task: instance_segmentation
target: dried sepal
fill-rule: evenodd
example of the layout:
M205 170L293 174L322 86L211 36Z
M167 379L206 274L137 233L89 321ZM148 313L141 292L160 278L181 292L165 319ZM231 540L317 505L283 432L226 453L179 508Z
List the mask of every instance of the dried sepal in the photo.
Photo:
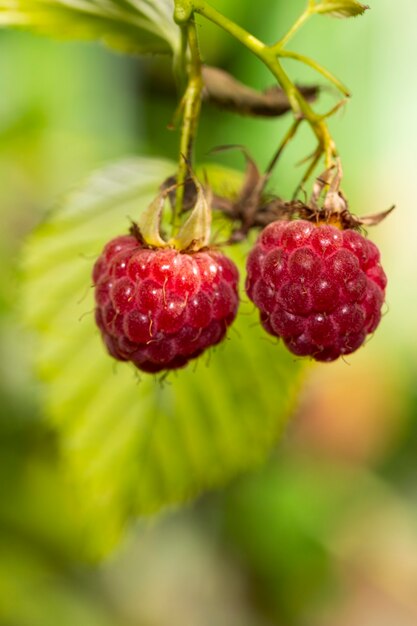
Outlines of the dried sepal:
M331 183L334 178L334 164L316 178L313 185L312 193L310 199L310 205L313 207L318 208L320 199L324 191L329 187ZM341 180L341 176L339 176L339 180ZM333 192L335 188L333 184Z
M396 208L394 204L388 209L379 213L361 217L362 218L358 218L354 216L351 216L357 224L359 226L374 226L380 223Z
M340 159L318 176L314 183L311 196L308 201L297 199L286 201L274 195L265 193L264 188L268 179L267 175L261 175L253 160L247 153L245 149L239 146L247 161L246 173L239 196L235 201L221 197L215 196L213 202L213 208L220 210L230 219L238 223L231 233L230 244L243 240L252 228L263 228L274 221L283 220L301 219L318 223L323 222L329 223L342 229L359 229L364 226L370 226L378 224L392 212L393 207L381 213L360 218L350 214L348 202L341 188L343 174Z
M312 194L309 203L300 207L294 206L294 210L298 216L304 219L315 221L326 221L334 223L343 229L359 229L363 226L370 226L377 225L391 213L395 207L393 206L387 210L380 213L362 217L357 217L351 214L349 210L348 202L341 189L341 183L343 175L340 160L324 171L316 180L314 184Z
M230 145L216 148L216 152L231 149L238 149L244 155L246 162L246 170L241 189L236 199L232 200L218 196L214 196L213 201L213 208L220 210L230 219L240 224L231 232L230 243L236 243L245 239L250 229L256 226L257 216L263 203L262 199L265 186L270 173L261 174L255 162L244 147L240 145Z

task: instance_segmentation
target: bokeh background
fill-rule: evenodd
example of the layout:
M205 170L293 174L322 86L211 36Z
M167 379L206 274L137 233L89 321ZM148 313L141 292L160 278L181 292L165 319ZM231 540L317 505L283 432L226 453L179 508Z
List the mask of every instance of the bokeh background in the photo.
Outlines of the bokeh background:
M378 212L395 203L398 209L370 234L380 247L389 282L386 313L379 329L368 345L346 361L310 369L290 425L266 467L237 479L223 491L206 495L193 504L131 527L121 544L104 562L88 566L80 558L70 520L56 514L62 504L62 488L57 471L53 436L43 420L38 386L31 371L32 343L19 324L19 253L26 235L45 216L52 203L91 170L127 154L176 157L178 134L168 130L176 102L168 61L125 58L95 44L57 42L23 33L0 31L0 218L0 569L0 626L116 626L224 626L414 626L417 622L417 339L415 316L417 304L415 182L417 163L417 84L415 80L417 7L412 0L374 0L371 11L362 18L345 21L317 17L297 36L292 47L319 60L349 85L354 99L330 122L344 163L345 187L354 214ZM289 124L289 119L253 121L205 108L198 143L199 160L215 160L207 154L215 145L242 143L264 167ZM213 4L267 41L276 40L302 9L303 2L220 0ZM264 89L272 80L258 62L217 29L198 20L203 60L225 68L248 84ZM272 187L283 197L291 193L301 173L293 164L312 150L312 139L307 129L291 145L273 177ZM314 82L318 77L291 61L287 68L299 82ZM226 152L214 158L242 170L241 156ZM327 89L318 105L323 111L336 102L336 93Z

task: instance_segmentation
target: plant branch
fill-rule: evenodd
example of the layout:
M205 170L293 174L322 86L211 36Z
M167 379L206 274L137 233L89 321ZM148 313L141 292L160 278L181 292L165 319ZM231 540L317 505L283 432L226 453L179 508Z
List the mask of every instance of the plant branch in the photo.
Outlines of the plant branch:
M336 87L342 93L347 97L351 95L347 87L338 79L330 72L325 68L312 59L306 56L292 51L281 50L277 53L280 58L289 58L300 62L310 67L319 73Z
M317 114L295 84L290 79L280 62L280 57L293 58L308 65L320 73L346 95L349 93L346 87L329 72L314 61L296 53L284 51L283 47L306 21L312 15L317 12L314 0L309 0L307 8L283 38L270 47L212 7L206 0L175 0L175 19L179 25L188 25L189 43L192 58L191 65L195 69L189 73L189 83L186 91L184 121L181 145L181 154L189 155L189 151L195 131L199 112L201 96L201 66L198 53L193 15L198 13L231 35L261 60L274 76L287 97L295 118L296 122L305 119L313 131L318 143L314 158L306 174L308 178L320 158L324 155L327 168L331 166L337 155L335 144L327 125L326 116ZM178 180L179 184L185 180L186 172L186 163L180 162ZM179 188L177 194L177 211L180 210L184 191ZM307 181L305 175L302 182ZM298 126L297 122L294 133Z
M337 154L334 142L329 131L325 120L315 112L286 73L277 57L276 48L268 46L247 31L230 20L208 4L205 0L189 0L193 10L213 22L238 40L264 63L275 77L287 96L294 114L296 118L304 118L309 124L317 138L321 154L325 154L326 164L329 165Z
M203 82L201 70L201 63L196 29L194 19L190 19L187 25L187 37L190 54L190 62L188 72L188 82L182 102L183 116L181 132L179 161L177 179L177 187L175 209L173 216L173 224L177 222L182 211L184 196L184 184L188 173L189 165L193 160L193 146L197 131L200 112L203 86Z
M187 61L188 39L188 27L183 24L180 27L180 47L178 52L174 59L174 76L179 94L181 94L185 92L187 81Z
M281 51L290 40L311 16L313 12L310 4L306 9L296 21L286 34L277 42L271 46L272 50L277 54Z
M277 79L280 85L286 93L295 115L301 115L300 98L304 100L300 93L297 97L298 90L285 73L269 47L247 31L230 20L208 4L205 0L190 0L194 11L202 15L217 25L230 34L247 48L254 54L267 66ZM309 104L304 101L307 106Z
M265 175L265 183L270 177L275 166L283 152L285 148L291 140L295 135L302 120L297 118L292 124L289 130L288 130L275 154L271 160L266 170Z
M292 198L294 200L307 181L309 179L320 160L322 153L318 148L311 157L311 162L302 178L295 191Z

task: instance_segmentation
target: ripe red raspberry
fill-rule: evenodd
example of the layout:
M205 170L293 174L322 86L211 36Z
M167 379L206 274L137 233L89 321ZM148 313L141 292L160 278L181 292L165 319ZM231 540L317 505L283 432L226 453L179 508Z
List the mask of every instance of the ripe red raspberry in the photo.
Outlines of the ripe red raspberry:
M152 249L144 247L134 236L120 236L108 242L94 266L93 272L96 306L96 321L109 354L120 361L132 361L138 369L151 373L183 367L189 360L197 357L207 348L220 342L236 316L238 305L238 272L233 262L218 251L206 250L193 253L184 253L168 248Z
M332 361L343 355L351 354L362 345L367 335L374 332L380 321L387 280L379 261L381 257L376 246L354 230L340 230L328 224L316 224L302 220L272 222L264 229L248 257L246 289L249 297L260 310L261 322L267 332L282 339L289 350L299 356L310 356L319 361Z

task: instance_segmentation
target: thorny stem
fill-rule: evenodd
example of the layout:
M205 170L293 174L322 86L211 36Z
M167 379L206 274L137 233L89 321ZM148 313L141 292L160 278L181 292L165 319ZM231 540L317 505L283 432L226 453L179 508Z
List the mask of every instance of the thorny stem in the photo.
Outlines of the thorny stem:
M295 134L301 120L305 120L310 126L317 140L318 145L311 163L302 180L301 185L309 178L320 159L324 155L326 167L331 167L337 156L336 146L327 125L328 114L324 116L316 113L287 74L280 62L280 58L292 58L310 66L335 85L344 95L349 96L347 88L329 72L314 61L303 55L282 49L309 17L315 13L316 5L314 0L308 0L308 7L284 36L276 43L269 46L216 10L205 0L175 0L175 19L181 28L186 30L191 59L188 74L188 83L183 100L184 112L180 148L180 153L191 160L193 140L197 126L201 102L201 94L203 86L201 75L201 66L194 20L194 14L198 13L221 28L232 36L259 58L270 70L287 96L295 117L295 121L278 152L279 156L291 137ZM183 185L187 174L187 162L180 156L176 202L176 215L180 214L184 195ZM270 168L271 170L278 157L275 156Z

